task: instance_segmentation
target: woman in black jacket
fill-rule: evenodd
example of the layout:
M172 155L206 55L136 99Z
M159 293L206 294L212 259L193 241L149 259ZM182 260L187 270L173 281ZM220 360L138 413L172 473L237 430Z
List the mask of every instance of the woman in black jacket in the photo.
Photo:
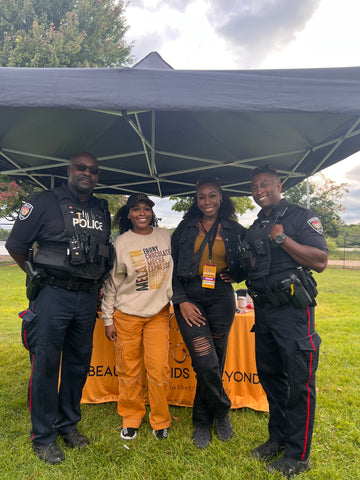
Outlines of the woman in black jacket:
M172 253L174 261L173 288L173 301L176 318L184 340L191 356L192 364L197 377L197 387L193 406L194 442L198 448L206 448L211 440L210 429L215 419L215 433L223 442L232 438L232 428L229 417L231 402L224 390L222 380L228 338L235 312L235 296L230 281L243 281L246 275L240 264L239 245L247 230L236 222L235 209L230 197L222 191L217 181L213 179L203 179L198 182L193 203L172 236Z

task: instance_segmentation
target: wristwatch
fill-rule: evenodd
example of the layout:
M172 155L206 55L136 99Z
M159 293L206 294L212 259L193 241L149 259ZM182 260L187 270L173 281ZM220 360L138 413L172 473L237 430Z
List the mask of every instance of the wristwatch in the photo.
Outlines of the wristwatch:
M281 234L276 235L273 241L276 246L281 246L284 242L287 236L285 233L281 233Z

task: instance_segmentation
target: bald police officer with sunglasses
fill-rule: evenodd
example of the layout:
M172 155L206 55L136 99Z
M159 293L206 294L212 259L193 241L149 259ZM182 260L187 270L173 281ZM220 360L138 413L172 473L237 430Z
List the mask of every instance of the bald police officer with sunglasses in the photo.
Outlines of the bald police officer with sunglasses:
M78 153L72 157L67 171L68 181L58 188L34 194L28 202L23 205L5 247L20 267L27 272L27 292L30 303L29 308L20 314L23 321L22 338L25 347L29 350L32 368L28 396L32 427L31 434L33 449L40 459L51 464L61 463L64 459L64 453L56 441L59 434L67 446L82 448L89 444L88 438L78 432L77 425L81 418L80 402L91 358L93 330L96 316L97 290L110 267L112 247L109 241L110 233L110 217L106 201L97 199L92 193L98 180L99 168L97 159L89 153ZM58 389L59 373L61 369L60 389Z

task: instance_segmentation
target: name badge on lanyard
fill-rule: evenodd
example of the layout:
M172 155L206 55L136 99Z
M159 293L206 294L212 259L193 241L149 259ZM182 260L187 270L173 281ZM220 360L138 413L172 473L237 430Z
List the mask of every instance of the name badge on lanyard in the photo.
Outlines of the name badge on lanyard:
M214 223L209 231L206 230L201 221L201 225L206 234L205 238L202 245L203 246L208 242L209 254L209 262L203 266L202 283L202 288L208 288L213 289L215 288L216 272L216 264L213 263L212 258L212 250L216 237L219 224L219 218Z
M202 281L202 287L205 288L215 289L216 271L216 264L204 264L203 268Z

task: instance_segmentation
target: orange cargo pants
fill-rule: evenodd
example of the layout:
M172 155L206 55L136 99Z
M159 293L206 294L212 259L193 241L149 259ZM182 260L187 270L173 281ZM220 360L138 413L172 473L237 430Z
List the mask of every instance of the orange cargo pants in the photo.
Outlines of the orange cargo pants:
M169 376L168 356L169 342L169 306L167 306L154 316L145 318L126 314L116 309L113 316L117 335L115 354L116 369L119 383L118 413L123 417L123 427L139 428L146 411L143 390L143 366L145 367L148 386L148 396L150 407L150 425L155 430L169 428L171 421L167 399L167 392Z

